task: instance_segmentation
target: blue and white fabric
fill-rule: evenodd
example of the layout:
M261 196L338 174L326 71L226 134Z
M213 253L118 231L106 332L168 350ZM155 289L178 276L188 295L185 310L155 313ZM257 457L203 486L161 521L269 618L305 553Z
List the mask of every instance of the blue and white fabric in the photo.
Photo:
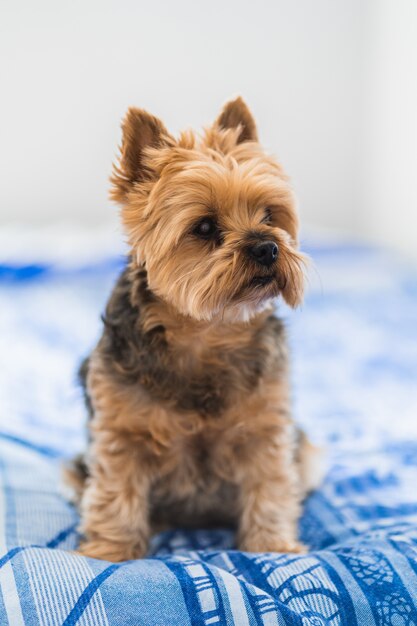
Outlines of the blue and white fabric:
M77 364L92 347L100 332L100 313L123 260L112 257L77 264L3 263L0 273L0 625L55 626L176 626L229 624L239 626L259 625L330 626L417 626L417 275L389 254L359 245L319 243L306 239L305 244L313 260L310 287L303 308L295 313L284 310L293 356L292 367L294 413L312 440L327 447L328 467L323 486L306 501L300 525L301 539L311 547L307 555L242 553L235 549L233 534L224 530L184 532L180 529L157 536L147 559L116 564L81 557L73 553L78 541L76 512L60 493L60 462L84 447L85 411L76 379Z

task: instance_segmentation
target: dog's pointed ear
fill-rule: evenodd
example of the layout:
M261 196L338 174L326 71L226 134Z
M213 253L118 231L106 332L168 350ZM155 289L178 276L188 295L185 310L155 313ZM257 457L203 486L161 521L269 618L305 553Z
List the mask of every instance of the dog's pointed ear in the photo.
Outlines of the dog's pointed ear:
M135 183L149 179L153 175L144 162L144 149L150 147L163 147L170 144L171 137L161 121L142 109L130 107L122 123L122 142L120 153L119 163L113 167L113 173L110 179L112 186L110 194L111 199L123 203Z
M240 126L241 130L238 139L238 143L241 143L245 141L258 141L258 136L255 121L249 109L243 99L240 96L235 99L226 103L220 115L216 121L216 125L220 128L227 129L233 129Z

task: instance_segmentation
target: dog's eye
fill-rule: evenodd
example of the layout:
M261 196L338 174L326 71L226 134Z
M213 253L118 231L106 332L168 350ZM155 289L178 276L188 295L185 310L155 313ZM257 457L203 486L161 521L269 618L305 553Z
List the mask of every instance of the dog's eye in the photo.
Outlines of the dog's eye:
M209 239L213 237L218 235L218 228L214 220L210 218L204 218L196 225L194 229L194 233L198 236L205 239Z
M272 223L272 212L270 208L266 208L265 211L264 216L262 220L262 223L267 225Z

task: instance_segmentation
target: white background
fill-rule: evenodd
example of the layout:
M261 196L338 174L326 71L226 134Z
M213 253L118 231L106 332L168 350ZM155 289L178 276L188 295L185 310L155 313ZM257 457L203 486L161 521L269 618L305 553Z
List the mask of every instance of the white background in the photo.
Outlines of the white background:
M417 259L417 0L211 0L138 1L78 0L0 0L0 228L16 221L26 228L58 222L70 227L79 223L95 227L117 223L117 209L107 200L108 178L120 138L119 122L129 104L143 107L162 118L172 133L188 126L200 128L214 120L224 100L242 93L258 120L261 139L267 148L278 156L293 179L303 223L319 228L373 240L401 250Z

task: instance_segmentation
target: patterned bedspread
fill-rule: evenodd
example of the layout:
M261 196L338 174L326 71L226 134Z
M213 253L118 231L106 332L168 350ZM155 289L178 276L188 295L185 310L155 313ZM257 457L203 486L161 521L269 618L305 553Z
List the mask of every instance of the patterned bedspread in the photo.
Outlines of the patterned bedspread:
M100 331L99 315L122 261L114 258L81 265L1 265L0 272L0 624L25 625L172 626L231 624L238 625L357 626L417 626L417 276L386 253L356 245L323 245L306 242L314 262L308 294L303 308L295 313L284 310L293 354L294 414L314 441L327 447L328 469L323 487L306 501L300 527L301 537L312 549L307 555L251 554L237 551L229 531L169 532L156 537L147 559L116 564L85 558L71 552L77 545L77 514L61 495L59 484L59 463L83 447L85 414L75 375L78 363L93 345Z

